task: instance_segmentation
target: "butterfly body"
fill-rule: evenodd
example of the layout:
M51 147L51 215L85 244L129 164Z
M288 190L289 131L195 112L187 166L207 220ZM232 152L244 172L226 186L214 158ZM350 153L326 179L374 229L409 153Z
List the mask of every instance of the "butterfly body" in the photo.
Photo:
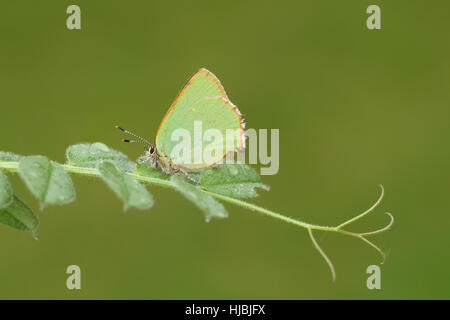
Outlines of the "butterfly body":
M155 149L153 145L150 146L150 147L146 149L144 157L144 162L148 160L150 162L151 166L155 168L159 168L164 172L171 175L179 172L180 170L179 166L172 162L169 157L166 156L161 154Z

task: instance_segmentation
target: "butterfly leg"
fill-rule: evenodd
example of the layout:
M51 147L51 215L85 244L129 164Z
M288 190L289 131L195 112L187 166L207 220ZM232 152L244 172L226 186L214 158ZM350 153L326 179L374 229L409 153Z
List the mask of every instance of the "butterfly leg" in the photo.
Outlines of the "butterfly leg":
M156 158L154 157L150 157L149 160L152 167L157 169L159 166L158 167L158 162Z
M192 177L188 172L183 169L179 168L179 171L183 173L185 177L195 184L195 185L199 185L199 182Z

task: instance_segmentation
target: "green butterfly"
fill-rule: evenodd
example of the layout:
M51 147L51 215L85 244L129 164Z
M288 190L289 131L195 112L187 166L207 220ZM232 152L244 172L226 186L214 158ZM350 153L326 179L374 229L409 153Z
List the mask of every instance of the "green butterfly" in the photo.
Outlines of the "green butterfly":
M154 168L161 168L166 174L184 173L189 179L194 180L189 176L188 171L199 171L216 165L226 158L228 154L232 154L237 151L242 151L245 147L245 123L242 115L236 106L230 102L218 78L208 70L202 68L195 73L186 83L176 97L160 124L155 137L155 143L153 144L129 131L117 126L120 130L137 138L139 140L132 140L122 139L123 142L139 142L147 145L143 161L149 161ZM188 154L193 154L207 146L211 149L217 151L213 159L202 159L198 161L184 161L178 157L174 157L173 153L179 142L173 138L174 131L181 129L193 136L196 122L201 123L202 129L206 131L210 129L226 138L228 140L215 139L211 142L203 137L190 145L190 150L186 150ZM228 135L229 132L236 132L239 134Z

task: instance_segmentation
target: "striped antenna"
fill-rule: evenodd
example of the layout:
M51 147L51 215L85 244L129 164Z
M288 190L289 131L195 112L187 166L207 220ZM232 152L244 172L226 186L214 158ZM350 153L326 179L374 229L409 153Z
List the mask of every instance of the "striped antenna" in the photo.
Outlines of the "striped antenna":
M145 139L123 128L117 125L115 125L115 129L116 128L138 139L139 140L134 140L122 139L122 142L126 142L130 143L134 142L139 143L143 143L149 145L147 146L151 146L151 143Z

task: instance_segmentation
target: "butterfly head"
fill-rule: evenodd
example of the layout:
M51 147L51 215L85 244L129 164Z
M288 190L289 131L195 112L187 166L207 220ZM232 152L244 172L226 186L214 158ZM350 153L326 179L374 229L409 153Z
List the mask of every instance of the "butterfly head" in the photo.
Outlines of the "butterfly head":
M117 125L114 127L136 138L138 140L132 140L124 139L120 140L123 142L132 143L136 142L137 143L141 143L146 145L145 150L145 154L143 158L145 158L145 161L155 157L157 157L158 152L157 154L156 148L155 146L145 139Z
M156 157L157 153L156 149L154 145L150 144L151 145L147 145L149 146L145 148L145 155L147 158L151 158Z

